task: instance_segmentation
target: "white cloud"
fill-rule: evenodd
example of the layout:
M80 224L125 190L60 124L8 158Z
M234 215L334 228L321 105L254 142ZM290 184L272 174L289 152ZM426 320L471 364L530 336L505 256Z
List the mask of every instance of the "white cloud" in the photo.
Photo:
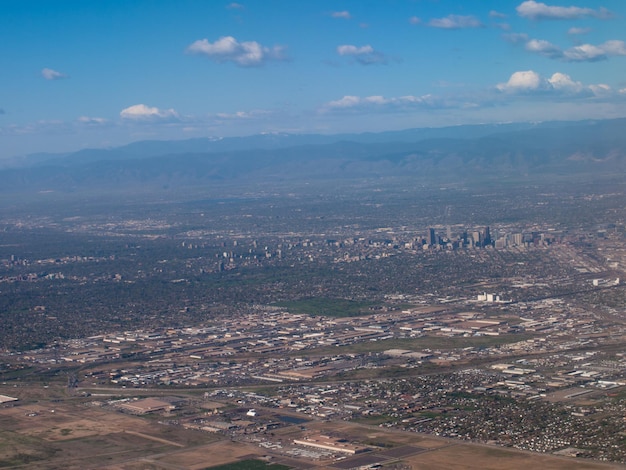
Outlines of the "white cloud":
M82 116L76 120L80 123L90 125L102 125L110 123L107 119L103 118L95 117Z
M340 99L327 103L327 107L332 108L350 108L356 106L361 102L361 98L356 96L346 95Z
M533 20L550 19L560 20L565 19L574 19L586 17L593 17L602 19L606 19L613 16L607 9L603 8L596 10L589 8L585 8L573 6L566 7L560 6L550 6L534 0L528 0L521 3L516 9L519 16Z
M567 74L559 72L554 73L548 78L543 78L536 72L530 70L526 71L520 71L513 73L507 82L496 85L496 89L502 92L512 95L527 95L538 94L545 97L551 95L557 96L578 97L606 97L612 94L612 90L608 85L600 84L584 85L582 82L574 80Z
M338 54L343 56L348 55L357 55L370 54L375 51L370 45L359 47L352 45L339 45L337 49Z
M602 47L595 46L590 44L584 44L577 46L573 47L563 53L562 55L571 61L595 61L599 60L606 59L606 54Z
M523 71L514 72L506 83L497 84L496 88L501 91L508 92L516 92L532 90L536 90L540 88L541 84L541 79L538 73L531 70Z
M601 97L602 96L609 96L612 92L612 90L610 86L605 84L598 84L596 85L590 85L589 88L595 96Z
M508 42L515 44L528 42L529 38L527 34L525 33L506 33L508 34L503 34L502 37Z
M225 7L228 9L233 9L240 10L246 8L241 4L236 2L232 2Z
M431 19L428 24L429 26L437 28L446 29L452 29L475 28L483 27L482 23L474 16L450 15L448 17L442 18Z
M564 57L570 61L591 61L604 60L611 56L626 56L626 43L618 40L611 40L597 46L589 44L587 44L576 46L564 51Z
M68 78L67 75L57 71L50 68L42 68L41 73L42 77L47 80L56 80Z
M563 58L563 51L557 46L545 40L531 39L526 43L525 47L527 51L534 52L549 58Z
M358 111L364 109L368 109L380 111L399 111L420 108L446 107L446 105L441 99L429 94L421 96L406 95L404 96L387 98L380 95L375 95L363 97L347 95L338 100L328 102L322 109L323 112L334 111Z
M491 10L489 13L489 17L494 18L506 18L507 16L506 14L499 12L495 10Z
M269 111L265 110L255 110L251 111L239 111L232 113L217 113L215 116L220 119L229 120L246 120L265 117L273 113Z
M341 56L350 56L359 63L363 65L382 64L386 64L388 61L386 56L382 53L373 49L372 45L367 45L359 47L352 45L341 45L337 47L337 53Z
M409 23L415 25L421 24L421 22L422 22L420 18L416 16L413 16L409 18Z
M571 93L579 93L583 90L584 86L581 82L572 80L569 75L558 72L555 72L547 81L554 90L560 90L565 91Z
M573 35L582 35L591 32L591 28L572 27L568 30L568 34Z
M569 48L564 50L546 40L535 39L531 39L525 42L525 49L530 52L536 53L545 57L562 60L568 62L593 62L607 59L613 56L626 56L626 42L618 40L611 40L599 45L583 44ZM515 36L509 34L508 41L516 43L522 42L524 37L521 35Z
M151 120L177 120L179 117L178 113L173 109L162 110L156 107L150 107L143 104L137 104L124 109L120 113L120 118L125 119L138 121Z
M330 13L331 17L336 18L351 19L352 17L349 11L335 11Z
M233 62L240 66L248 67L264 65L268 60L285 60L284 48L280 46L275 46L271 48L265 47L255 41L250 41L238 42L233 36L224 36L212 43L206 39L198 40L187 47L187 53L204 55L219 63L228 62Z

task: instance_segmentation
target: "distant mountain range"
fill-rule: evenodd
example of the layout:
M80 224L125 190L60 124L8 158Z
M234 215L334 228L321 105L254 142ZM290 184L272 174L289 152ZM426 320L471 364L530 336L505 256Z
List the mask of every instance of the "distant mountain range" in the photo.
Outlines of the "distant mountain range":
M626 171L626 118L609 120L592 120L572 122L518 123L412 129L392 132L328 135L306 134L270 134L218 139L205 138L176 141L142 141L111 149L86 149L67 154L36 154L0 162L1 192L19 189L34 190L70 190L84 188L123 188L131 186L154 186L201 185L207 182L236 182L374 177L391 176L411 176L447 181L469 178L542 174L612 173Z

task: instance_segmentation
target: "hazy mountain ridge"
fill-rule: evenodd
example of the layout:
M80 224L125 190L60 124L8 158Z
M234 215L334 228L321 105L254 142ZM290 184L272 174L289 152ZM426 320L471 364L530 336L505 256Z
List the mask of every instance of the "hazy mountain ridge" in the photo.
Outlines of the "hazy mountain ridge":
M435 129L419 129L371 134L336 135L332 136L271 134L227 139L193 139L182 141L144 141L113 149L84 150L66 155L37 154L31 161L24 159L21 167L0 170L5 191L19 188L36 190L49 189L69 190L84 187L125 187L131 185L189 185L207 182L288 179L371 177L396 175L452 179L484 175L501 176L539 172L543 173L612 172L626 170L626 119L615 120L467 126Z

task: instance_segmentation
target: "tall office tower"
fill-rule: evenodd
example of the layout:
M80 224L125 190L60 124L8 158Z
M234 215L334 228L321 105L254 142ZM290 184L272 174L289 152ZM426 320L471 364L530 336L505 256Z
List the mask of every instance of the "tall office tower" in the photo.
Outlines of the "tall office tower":
M490 229L488 225L485 230L483 240L483 245L481 246L487 246L492 244L492 238L491 240Z
M477 247L482 246L482 234L478 231L473 231L471 235L472 235L472 238L474 246Z
M436 233L435 235L435 230L434 228L430 228L429 231L429 246L434 246L437 244Z

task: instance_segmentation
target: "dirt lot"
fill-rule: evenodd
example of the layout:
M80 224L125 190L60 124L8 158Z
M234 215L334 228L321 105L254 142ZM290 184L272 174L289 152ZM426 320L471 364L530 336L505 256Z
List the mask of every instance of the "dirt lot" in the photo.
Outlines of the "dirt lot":
M171 464L177 467L192 470L200 470L212 466L220 465L241 459L241 457L253 454L261 457L263 454L258 447L237 442L223 441L217 443L188 450L176 452L158 459L155 463L160 463L167 464L167 468L172 468Z
M271 456L271 461L288 463L292 468L303 469L335 468L341 460L329 459L315 461L308 458L288 456L269 448L262 448L256 443L234 442L222 435L184 429L178 426L158 423L164 418L158 415L138 417L88 404L87 400L68 400L60 402L55 400L12 406L0 407L0 467L15 467L31 469L170 470L198 470L235 461L244 458ZM430 469L509 470L533 468L552 470L626 468L555 456L536 454L488 446L461 443L451 440L385 429L375 426L344 422L309 421L302 430L300 425L279 429L263 438L289 443L307 433L318 432L344 438L372 449L368 454L361 454L383 462L383 468L398 463L410 466L412 470Z
M41 402L27 405L0 408L0 467L25 465L29 468L54 469L74 469L101 468L117 462L126 462L151 455L167 453L191 446L209 444L219 438L214 435L158 424L158 417L141 418L78 403Z
M545 470L598 470L612 468L622 468L624 467L599 464L547 455L535 454L477 445L467 445L459 444L439 449L434 451L417 454L404 460L414 470L447 470L451 469L466 470L526 470L530 468Z

